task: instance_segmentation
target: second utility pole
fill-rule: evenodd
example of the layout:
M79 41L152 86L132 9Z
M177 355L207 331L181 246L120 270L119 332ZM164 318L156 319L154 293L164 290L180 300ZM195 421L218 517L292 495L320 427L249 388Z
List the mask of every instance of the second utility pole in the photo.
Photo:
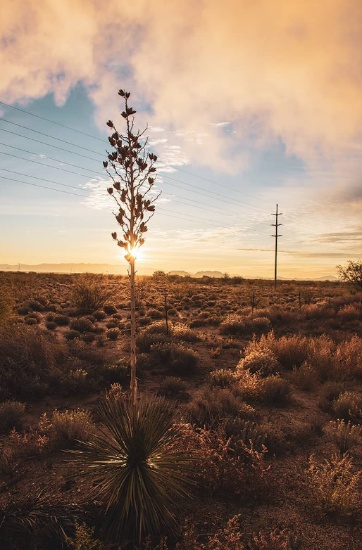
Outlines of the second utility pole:
M272 235L272 237L275 237L275 258L274 279L274 287L276 290L277 276L277 262L278 242L278 237L279 237L283 236L278 234L278 227L282 225L283 224L278 223L278 216L283 214L278 212L278 203L276 206L276 213L274 214L270 214L276 217L275 224L271 224L275 229L275 235Z

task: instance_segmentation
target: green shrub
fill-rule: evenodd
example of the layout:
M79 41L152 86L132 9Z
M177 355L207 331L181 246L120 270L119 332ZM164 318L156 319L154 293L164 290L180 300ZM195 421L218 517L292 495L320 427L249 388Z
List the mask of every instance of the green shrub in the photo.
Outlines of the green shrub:
M17 401L6 401L0 404L0 434L8 433L14 428L18 431L22 425L22 421L25 411L25 405Z

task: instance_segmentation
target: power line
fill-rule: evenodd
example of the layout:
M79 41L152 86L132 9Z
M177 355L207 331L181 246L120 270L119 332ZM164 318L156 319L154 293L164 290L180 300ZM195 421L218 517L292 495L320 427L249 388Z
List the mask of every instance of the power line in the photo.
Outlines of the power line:
M24 113L37 118L48 122L53 124L67 129L72 131L83 135L102 142L104 141L100 138L96 137L92 135L82 131L74 128L55 121L20 108L6 103L0 100L0 104L10 108Z
M8 172L14 174L22 176L28 177L42 181L58 185L80 191L89 192L85 189L84 189L76 187L66 184L47 179L32 175L30 176L26 174L20 172L14 171L4 168L0 168L0 170Z
M63 164L68 165L88 172L88 169L78 165L62 160L57 159L47 156L46 157L47 159ZM24 158L15 156L8 153L2 152L0 151L1 154L12 156L16 158L19 158L26 161L33 162L56 169L60 170L67 171L66 169L62 169L58 167L50 165L29 159ZM0 141L0 145L1 145L15 149L19 151L27 153L31 155L35 155L36 153L14 146L1 142ZM90 176L83 174L77 174L86 177L94 177L95 174L100 175L104 178L104 173L94 172L90 172L89 170Z
M3 176L0 175L0 178L3 179L12 181L23 184L41 188L58 192L75 196L78 196L84 198L84 197L85 196L74 193L57 189L50 188L45 186L33 183L21 181L22 180L15 180L15 179Z
M67 144L93 153L98 155L104 157L101 153L77 144L68 141L51 135L28 127L8 120L6 118L2 117L0 120L5 122L27 130L50 138Z
M65 149L56 145L44 142L35 138L31 138L30 136L25 136L21 134L7 130L3 128L0 128L0 132L5 132L22 138L27 139L34 142L39 143L48 147L51 147L61 151L76 155L85 158L94 162L99 162L93 158L86 155Z

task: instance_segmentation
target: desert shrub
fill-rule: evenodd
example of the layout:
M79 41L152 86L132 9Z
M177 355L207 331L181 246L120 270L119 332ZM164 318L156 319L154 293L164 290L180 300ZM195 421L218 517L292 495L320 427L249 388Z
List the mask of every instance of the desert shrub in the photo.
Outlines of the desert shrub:
M73 359L76 358L87 364L87 366L99 366L104 364L107 359L105 354L93 347L87 346L84 342L79 339L76 339L68 344L69 351Z
M331 406L332 412L337 419L342 419L346 421L350 421L354 423L358 423L362 422L362 396L355 392L350 391L346 391L341 393L336 399L334 399Z
M75 524L75 533L72 539L67 536L67 543L75 550L106 550L106 547L103 542L96 538L94 534L95 528L90 528L84 523L81 524L77 522Z
M171 399L175 399L181 401L189 401L190 395L187 390L188 390L188 385L185 381L175 377L170 376L164 378L162 382L160 383L157 391L158 395L160 395Z
M113 290L107 287L106 285L99 276L88 274L82 274L76 278L72 287L72 300L76 307L83 313L91 313L102 308L108 299L112 296Z
M354 515L360 508L360 480L362 472L355 472L352 460L348 454L345 454L341 457L333 455L331 459L327 459L320 461L312 455L309 460L309 466L307 473L312 499L315 505L319 510L328 515L335 515L339 517Z
M79 331L72 329L68 330L70 331L65 332L64 336L67 340L71 341L77 339L81 337L81 333Z
M274 354L271 350L265 349L266 350L253 351L247 352L244 358L240 360L237 366L236 371L236 375L239 375L241 371L247 370L253 374L258 374L261 376L267 376L271 374L275 374L278 370L279 365L277 360Z
M70 320L68 316L61 314L57 314L53 315L53 320L58 326L65 326L69 325Z
M39 324L39 320L35 317L31 315L29 315L24 318L24 321L27 325L32 326Z
M219 550L223 549L234 550L246 550L247 547L244 543L244 538L240 526L240 515L236 515L227 521L226 526L218 530L217 533L209 537L206 545L202 544L195 545L195 548L199 548L202 550Z
M142 331L142 336L145 336L155 334L160 334L167 335L176 339L181 340L188 342L196 342L200 340L196 333L190 329L186 324L169 322L168 325L168 334L165 321L155 321Z
M45 323L45 328L46 326L47 330L55 330L57 328L58 324L52 321L49 321Z
M173 342L160 342L152 345L150 350L152 359L155 365L159 365L165 367L173 373L180 376L184 376L195 373L197 369L199 361L199 355L193 350L181 344Z
M349 340L343 341L337 346L336 355L336 368L340 378L353 378L362 379L362 338L355 335Z
M92 384L89 378L88 372L84 369L80 367L71 368L68 372L61 374L58 381L58 390L62 396L66 396L77 393L81 394L86 392L92 389Z
M94 327L93 323L87 318L83 317L84 318L74 319L70 322L70 329L73 330L77 331L81 333L93 331L92 330Z
M120 330L117 328L110 328L106 333L106 337L110 340L114 341L117 340L120 334Z
M338 317L342 319L343 321L347 321L358 320L360 317L360 311L355 305L349 304L340 308L338 312L337 313Z
M39 301L41 300L32 300L28 302L28 306L32 311L36 312L40 312L44 311L44 304Z
M150 307L147 311L147 315L152 319L161 319L164 317L164 313L162 309L161 310L157 309L154 307Z
M310 391L313 389L315 389L318 384L319 380L317 374L311 365L306 361L298 368L294 366L293 371L289 378L294 385L303 391Z
M90 343L94 342L96 338L96 334L92 332L87 332L81 335L81 339L83 342Z
M350 421L346 422L343 420L338 419L338 420L329 422L325 430L325 431L332 441L337 447L341 455L345 454L348 451L359 444L361 441L362 427L359 425L352 425Z
M258 452L251 446L244 446L240 440L236 446L233 438L227 437L222 426L212 428L194 428L189 424L184 426L184 435L183 448L192 451L196 461L194 472L196 478L204 488L213 493L229 498L233 496L253 498L260 496L260 490L266 488L267 476L268 469L264 462L264 455L266 451Z
M206 388L201 394L194 398L192 402L187 405L186 412L188 417L191 422L200 427L207 426L216 426L224 419L228 417L233 418L238 417L247 419L251 419L255 418L255 410L240 399L229 388L215 388L211 390Z
M174 338L187 342L196 342L200 340L199 336L186 325L182 323L172 323L171 326L171 334Z
M107 322L106 324L106 328L109 329L113 329L118 327L118 323L117 321L112 319L112 320Z
M18 431L22 425L22 421L25 411L25 405L17 401L6 401L0 404L0 435L8 432L14 428Z
M274 333L269 333L266 337L262 338L262 343L264 340L266 347L272 350L281 366L287 369L292 369L294 366L299 367L305 362L308 356L308 346L309 340L305 337L297 335L287 336L283 336L279 339L275 337Z
M257 397L260 396L262 379L260 375L251 373L249 370L240 370L237 374L237 388L240 395L243 400L250 401L257 400Z
M215 386L223 388L229 387L231 385L235 383L236 378L234 372L228 369L219 369L214 371L209 374L209 378L211 386Z
M101 321L105 319L106 318L106 314L105 311L101 310L96 310L93 314L95 318L97 321Z
M248 542L248 550L297 550L301 547L299 539L286 530L276 529L270 532L260 531L252 535L250 540Z
M0 290L0 326L5 325L9 322L12 317L13 313L14 301L11 294L9 289L4 286ZM25 314L29 312L27 310Z
M334 356L335 346L332 339L325 335L320 336L322 337L310 339L309 344L309 361L321 381L325 381L331 379L335 376L335 365Z
M267 404L279 406L283 406L289 403L291 396L291 390L290 383L279 375L271 375L261 380L261 388L259 394L257 395L257 399L265 404Z
M138 334L136 340L138 349L141 353L145 353L150 352L151 348L154 344L171 342L172 340L171 336L166 334L158 333L151 333L144 331Z
M56 375L57 370L67 361L67 357L65 347L53 339L50 334L33 328L16 325L0 332L0 399L31 399L41 397L48 391L49 385Z
M253 448L259 452L264 452L267 448L267 441L268 435L265 429L259 423L239 417L235 417L233 418L226 418L221 424L225 433L226 437L231 438L237 453L242 456L245 452L245 448Z
M19 315L27 315L31 310L31 308L27 305L21 305L21 306L16 309L18 310L16 310Z
M240 315L231 314L226 317L224 321L221 322L220 327L220 334L225 335L241 336L250 332L251 323L251 319L246 317L238 316Z
M120 358L117 362L109 364L105 364L97 367L97 375L101 377L104 381L111 384L116 383L125 384L129 383L129 362L124 358Z
M117 308L112 304L105 304L103 308L104 312L108 315L116 314L117 312Z
M52 415L49 427L47 431L51 440L51 446L58 448L72 446L77 441L87 441L94 430L94 425L89 412L80 410L67 410L63 412L55 410ZM46 415L43 415L43 423L47 422Z
M343 383L336 381L329 381L324 384L320 392L319 406L322 410L326 411L330 411L332 407L332 403L339 397L339 395L345 391L345 386Z

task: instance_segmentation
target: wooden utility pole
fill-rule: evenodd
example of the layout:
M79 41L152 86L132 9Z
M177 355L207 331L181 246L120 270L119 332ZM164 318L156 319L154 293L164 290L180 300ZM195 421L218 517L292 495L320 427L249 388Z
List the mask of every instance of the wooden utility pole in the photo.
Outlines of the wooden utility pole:
M274 287L276 290L277 278L277 264L278 244L278 238L282 236L278 234L278 227L282 225L283 224L278 223L278 217L283 214L278 212L278 204L276 204L276 213L270 214L275 217L275 224L271 224L275 229L275 234L271 236L275 238L275 258L274 279Z

